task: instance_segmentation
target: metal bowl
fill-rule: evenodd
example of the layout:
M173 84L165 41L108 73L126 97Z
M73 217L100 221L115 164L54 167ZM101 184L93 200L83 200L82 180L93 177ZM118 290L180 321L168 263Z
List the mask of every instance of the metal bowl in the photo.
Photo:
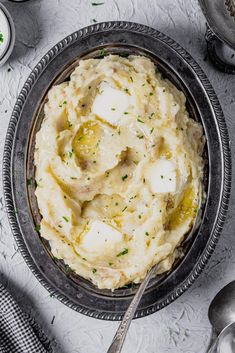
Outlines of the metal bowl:
M171 271L152 280L147 289L136 313L135 317L141 317L152 313L166 306L182 294L196 279L204 267L215 247L224 222L229 200L231 176L231 164L228 134L222 111L217 98L207 78L198 65L186 51L170 38L151 28L139 24L127 22L107 22L89 26L70 35L57 44L41 59L28 78L18 98L12 114L6 138L3 165L3 175L5 202L11 227L18 246L26 262L33 273L49 292L71 308L81 313L100 319L120 320L138 286L130 286L113 291L100 290L86 280L72 273L67 273L63 262L52 258L48 242L40 237L34 226L41 220L34 192L34 171L33 160L35 137L43 118L43 107L50 86L68 79L70 74L81 58L99 57L104 47L106 53L116 53L120 55L139 54L149 57L154 61L159 71L185 93L187 100L187 107L192 117L203 125L206 142L204 154L205 162L204 181L207 197L202 213L202 221L194 236L185 240L181 246L184 256L181 260L176 261Z

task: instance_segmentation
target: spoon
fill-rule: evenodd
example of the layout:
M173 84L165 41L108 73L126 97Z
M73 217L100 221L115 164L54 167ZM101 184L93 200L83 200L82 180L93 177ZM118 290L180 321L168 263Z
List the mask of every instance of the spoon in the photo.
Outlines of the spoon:
M123 344L130 325L143 294L151 278L156 272L159 265L160 264L156 264L147 274L143 281L139 287L126 312L119 326L111 344L107 352L108 353L120 353L122 349Z
M208 313L209 319L214 330L217 335L227 326L233 322L235 322L235 281L228 284L218 292L218 293L212 301L209 308Z
M128 330L137 308L147 286L151 278L156 274L159 264L153 266L147 274L143 281L140 285L129 306L118 328L111 344L107 352L108 353L120 353L122 349ZM200 211L200 202L195 219L192 228L188 234L186 239L190 239L195 231L199 224L199 220L201 215ZM161 280L162 276L159 276L159 281Z
M217 346L217 352L220 345L221 347L224 337L232 333L233 333L235 338L235 281L232 281L219 291L215 297L212 301L209 307L208 314L209 319L213 328L213 332L219 335L216 340L212 345L208 353L212 353Z
M215 341L212 345L208 352L209 353L234 353L235 351L235 321L227 326L221 331L219 335Z

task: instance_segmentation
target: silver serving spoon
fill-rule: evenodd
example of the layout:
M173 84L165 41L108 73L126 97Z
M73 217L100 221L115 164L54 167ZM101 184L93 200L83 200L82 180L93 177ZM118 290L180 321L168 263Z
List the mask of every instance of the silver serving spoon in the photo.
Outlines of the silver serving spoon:
M208 353L212 353L215 349L217 347L222 344L224 337L233 332L235 338L235 281L233 281L221 289L212 301L209 307L208 313L209 319L213 328L213 332L218 335L219 335L213 344Z
M228 284L218 292L218 293L212 301L209 308L208 313L209 319L211 323L213 328L217 335L227 326L233 322L235 322L235 281Z
M128 330L137 308L145 290L151 278L156 274L159 264L156 264L147 274L143 281L140 285L127 310L118 328L111 344L107 352L108 353L120 353L122 349ZM201 215L201 199L199 205L193 226L188 234L186 239L189 240L195 231L199 224L199 220Z
M156 272L159 265L160 264L156 264L147 274L143 281L139 287L126 312L119 326L111 344L107 352L108 353L120 353L122 349L124 341L130 325L135 313L143 294L151 278Z

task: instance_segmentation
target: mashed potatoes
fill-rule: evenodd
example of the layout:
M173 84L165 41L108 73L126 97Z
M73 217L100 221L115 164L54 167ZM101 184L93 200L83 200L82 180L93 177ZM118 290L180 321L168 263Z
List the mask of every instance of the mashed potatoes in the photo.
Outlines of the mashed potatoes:
M41 235L49 240L53 255L62 260L79 275L90 280L100 288L114 289L132 282L138 283L144 278L147 272L154 264L159 263L159 273L170 269L175 259L179 254L178 247L194 221L201 195L202 159L203 139L201 126L189 117L185 107L185 97L176 87L157 73L154 64L147 58L139 56L130 56L126 59L114 54L100 59L82 60L71 76L70 81L53 87L48 94L48 101L45 107L45 117L36 139L35 161L37 186L36 194L42 218L41 225Z

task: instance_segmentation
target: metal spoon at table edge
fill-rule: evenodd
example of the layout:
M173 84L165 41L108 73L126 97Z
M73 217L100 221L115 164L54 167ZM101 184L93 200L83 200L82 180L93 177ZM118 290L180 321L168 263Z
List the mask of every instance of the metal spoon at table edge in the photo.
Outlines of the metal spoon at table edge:
M157 271L158 266L159 268L159 262L151 268L151 269L147 274L143 281L140 285L129 306L118 328L111 344L107 352L108 353L121 353L122 348L129 328L132 320L135 314L137 308L143 295L146 288L150 280ZM194 222L190 231L186 237L191 237L195 231L199 224L199 220L201 208L201 199L199 202L197 212Z
M212 301L209 307L208 314L209 319L213 329L213 332L218 336L212 345L208 352L208 353L212 353L221 339L221 335L224 334L225 329L230 325L235 322L235 281L232 281L220 290L216 295Z

